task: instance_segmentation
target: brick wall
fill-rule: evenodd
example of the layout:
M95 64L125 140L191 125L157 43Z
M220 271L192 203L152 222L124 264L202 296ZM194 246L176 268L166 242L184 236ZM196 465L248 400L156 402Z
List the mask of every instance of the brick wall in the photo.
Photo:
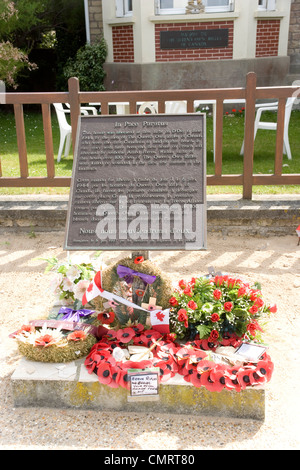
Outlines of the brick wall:
M256 57L261 57L278 56L279 37L280 29L280 20L258 20L257 25L256 51Z
M210 22L180 23L160 24L156 24L155 29L155 38L156 60L157 62L186 61L212 60L223 59L233 59L233 36L234 26L233 21L212 21ZM229 29L229 39L227 47L213 48L181 49L167 49L162 50L160 47L160 31L173 31L196 30L208 30L211 29Z
M123 62L126 63L134 62L134 46L133 25L124 25L122 26L112 26L113 48L113 52L114 62L117 63Z

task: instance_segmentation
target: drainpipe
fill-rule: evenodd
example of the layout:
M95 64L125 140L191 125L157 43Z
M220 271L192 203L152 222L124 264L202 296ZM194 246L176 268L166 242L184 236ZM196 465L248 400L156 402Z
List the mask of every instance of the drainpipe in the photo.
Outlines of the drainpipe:
M86 40L89 45L90 43L90 28L89 17L88 0L84 0L84 4L85 18L86 36Z

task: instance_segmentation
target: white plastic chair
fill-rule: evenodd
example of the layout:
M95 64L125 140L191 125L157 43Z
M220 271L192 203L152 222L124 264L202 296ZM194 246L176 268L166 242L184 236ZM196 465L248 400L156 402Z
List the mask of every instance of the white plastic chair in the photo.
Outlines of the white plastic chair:
M64 157L68 156L70 150L72 129L70 124L68 123L65 115L65 111L70 112L69 110L64 110L62 103L54 103L54 105L58 121L60 132L60 140L58 153L57 162L60 162L63 151L64 145L65 145Z
M138 114L146 114L148 113L153 114L157 114L157 105L153 103L149 102L145 102L141 104L138 110Z
M271 130L277 130L277 123L261 121L261 116L264 111L278 111L278 104L274 104L268 105L268 102L257 107L257 111L255 120L254 137L255 141L256 134L258 129ZM289 141L288 131L292 108L296 98L292 97L287 99L285 109L284 132L284 144L283 153L288 155L287 156L290 161L292 158L290 146ZM244 141L241 150L240 155L243 155L244 151Z
M166 101L165 104L165 112L168 114L176 114L187 113L187 102L185 101Z

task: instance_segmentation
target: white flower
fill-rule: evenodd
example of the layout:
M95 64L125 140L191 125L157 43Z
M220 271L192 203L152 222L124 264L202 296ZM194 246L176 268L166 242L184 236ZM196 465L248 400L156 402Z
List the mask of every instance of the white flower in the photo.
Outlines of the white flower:
M57 273L52 279L50 285L50 290L54 293L56 293L60 285L63 280L63 275L61 273Z
M67 277L63 279L63 287L64 291L66 291L73 292L74 288L74 285L72 280Z
M79 300L82 300L82 298L86 290L90 283L90 280L80 280L74 287L74 297Z
M75 281L74 280L79 278L81 274L79 270L76 266L69 266L71 267L67 270L66 275L71 281Z

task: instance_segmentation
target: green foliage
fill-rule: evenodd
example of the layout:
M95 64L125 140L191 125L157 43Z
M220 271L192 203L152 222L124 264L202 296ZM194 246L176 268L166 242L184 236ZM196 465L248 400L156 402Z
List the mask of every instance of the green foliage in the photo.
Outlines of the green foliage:
M81 91L104 91L103 80L104 82L105 74L103 67L107 56L107 46L105 40L103 39L94 44L87 44L78 50L75 59L70 59L68 60L64 70L64 75L66 79L73 77L78 77L80 84Z

